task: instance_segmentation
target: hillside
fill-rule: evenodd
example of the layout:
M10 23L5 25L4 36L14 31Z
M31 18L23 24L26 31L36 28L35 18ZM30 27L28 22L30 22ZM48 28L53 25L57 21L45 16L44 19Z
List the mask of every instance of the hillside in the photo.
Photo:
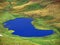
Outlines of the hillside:
M0 37L0 45L60 45L60 0L10 0L12 1L8 0L0 0L0 35L1 33L2 37ZM12 35L12 31L13 32L15 31L11 30L9 32L8 28L4 28L4 24L3 26L4 22L5 22L9 20L15 19L16 18L20 18L21 17L30 17L34 19L35 20L31 23L38 29L43 29L41 30L46 29L51 29L55 31L55 33L51 35L44 37L34 37L30 38L24 37L26 38L18 36L14 35Z

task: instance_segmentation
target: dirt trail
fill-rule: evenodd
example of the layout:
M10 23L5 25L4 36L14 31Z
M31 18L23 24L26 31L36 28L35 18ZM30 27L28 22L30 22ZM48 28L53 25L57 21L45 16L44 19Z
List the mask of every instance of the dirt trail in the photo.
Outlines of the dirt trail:
M24 12L24 13L29 15L34 14L40 14L42 16L51 15L49 16L58 17L60 16L60 11L59 7L60 9L60 4L51 4L49 5L43 9L39 10L41 9L37 10L35 10Z
M37 15L46 16L48 14L45 12L48 12L48 10L34 10L32 11L24 12L24 14L33 15L33 14Z
M17 10L22 9L26 6L31 5L29 4L33 4L34 3L30 1L30 2L27 3L19 6L14 6L13 9Z
M56 26L59 27L56 25L59 25L60 28L60 23L59 19L60 21L60 3L56 3L58 4L51 4L46 7L45 8L40 10L36 10L25 12L23 13L29 15L30 16L35 15L33 16L39 15L44 17L45 16L52 16L54 18L51 20L47 20L46 23L50 23L48 24L53 23L59 22L58 24L53 24L51 24Z

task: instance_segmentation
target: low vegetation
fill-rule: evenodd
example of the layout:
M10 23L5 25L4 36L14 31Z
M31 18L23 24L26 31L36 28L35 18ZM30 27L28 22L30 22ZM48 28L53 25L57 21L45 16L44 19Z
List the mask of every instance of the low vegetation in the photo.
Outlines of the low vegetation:
M47 1L42 0L40 1L41 0L36 1L36 0L35 1L29 0L10 0L12 1L6 0L5 1L3 0L1 1L0 2L0 35L1 33L2 37L0 37L0 45L60 45L60 40L59 42L60 38L60 3L56 3L56 1L51 0L53 1L48 0L50 1L45 0ZM16 18L20 18L21 17L30 17L34 19L35 20L31 22L35 28L40 29L50 29L54 30L55 33L51 35L43 37L34 37L30 38L26 37L21 37L16 35L12 35L12 32L15 32L12 30L8 30L8 28L4 28L4 22L8 21L9 20L15 19ZM16 7L19 6L19 8L22 6L23 7L20 9L17 8L14 9L14 7ZM31 2L33 3L28 3ZM25 5L23 6L21 5Z

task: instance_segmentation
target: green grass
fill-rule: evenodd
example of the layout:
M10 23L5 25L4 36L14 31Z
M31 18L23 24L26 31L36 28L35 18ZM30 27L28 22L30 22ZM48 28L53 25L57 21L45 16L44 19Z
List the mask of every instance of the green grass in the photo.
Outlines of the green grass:
M22 5L30 1L28 0L16 0L17 4L18 5Z
M7 12L5 13L3 13L2 17L1 15L0 24L0 31L3 36L4 37L0 37L0 44L3 45L3 44L6 45L17 45L15 44L22 45L34 45L32 44L37 45L60 45L58 44L52 43L58 41L59 43L59 38L57 34L56 35L54 34L50 36L45 37L41 37L37 38L38 37L34 38L35 37L30 38L24 37L26 38L22 37L13 35L12 34L13 31L9 31L8 28L4 28L3 26L3 22L8 21L6 20L10 20L16 18L21 17L22 14L20 16L18 15L13 15ZM22 16L23 18L24 16L25 15ZM46 40L47 40L47 41L46 42Z
M0 34L4 35L1 37L0 38L0 45L60 45L60 32L57 30L60 30L60 29L57 29L52 26L50 26L44 22L47 20L49 20L53 18L49 16L50 17L45 17L39 18L31 17L35 20L33 21L34 25L33 23L34 27L37 27L40 29L40 25L41 26L49 29L52 29L56 32L53 34L48 36L42 37L28 37L30 38L26 37L23 37L15 35L12 35L13 31L14 30L8 30L8 28L4 28L4 22L9 21L7 20L12 20L16 18L19 18L24 17L28 18L30 17L25 14L21 13L17 14L16 12L16 14L12 13L7 12L9 11L0 10ZM22 11L29 11L34 10L43 9L44 7L38 3L34 3L34 4L29 5L25 7ZM17 3L17 5L21 5L29 1L30 0L19 0L21 1L18 0ZM58 34L58 32L59 32L59 33ZM39 27L38 27L38 26L39 26Z
M44 8L45 7L39 4L41 3L34 3L25 7L24 8L22 11L27 11L36 10Z

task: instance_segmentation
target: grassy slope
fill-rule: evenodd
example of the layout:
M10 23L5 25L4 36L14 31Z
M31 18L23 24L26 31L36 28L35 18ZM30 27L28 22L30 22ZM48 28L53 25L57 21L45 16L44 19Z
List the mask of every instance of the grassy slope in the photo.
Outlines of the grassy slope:
M24 14L19 12L17 13L2 12L0 13L0 32L4 36L0 37L0 45L59 45L60 44L60 41L59 40L60 38L59 37L60 35L59 35L60 33L57 33L58 31L55 31L56 32L55 34L49 36L46 36L46 37L39 37L37 38L36 36L35 38L27 38L27 37L24 38L24 37L19 37L19 36L16 36L11 34L13 31L10 31L8 29L3 27L3 22L7 21L7 20L10 20L18 17L30 17L27 14ZM40 26L39 26L41 24L42 26L41 27L44 28L44 29L47 28L47 26L45 26L46 24L42 24L47 22L45 22L46 20L45 20L47 18L43 19L43 17L42 18L35 18L35 17L31 17L34 18L35 20L34 20L34 25L36 25L36 27L39 27L40 28ZM36 9L36 10L39 9L39 10L42 8L38 7L38 4L36 5L35 4L31 4L32 5L26 6L26 8L23 8L26 12L32 10L32 7L31 7L31 9L29 9L29 6L35 6L35 9L34 10ZM48 30L49 28L51 29L51 27L48 27ZM40 20L40 19L43 19L43 20ZM47 11L46 13L48 13ZM44 12L44 11L41 11ZM44 27L46 27L44 28ZM24 6L23 6L24 7ZM33 7L34 8L34 7ZM38 8L37 7L38 7ZM40 9L39 8L40 8ZM27 10L26 10L27 9ZM18 13L19 13L19 14ZM54 28L53 28L54 29Z

